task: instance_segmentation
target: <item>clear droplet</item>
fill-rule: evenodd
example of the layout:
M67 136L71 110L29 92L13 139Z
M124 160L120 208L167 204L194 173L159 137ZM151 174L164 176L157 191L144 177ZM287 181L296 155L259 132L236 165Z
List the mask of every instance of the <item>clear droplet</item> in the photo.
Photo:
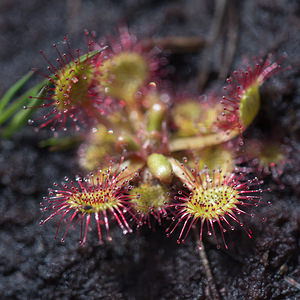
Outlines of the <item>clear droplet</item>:
M71 79L73 83L76 83L80 80L76 77L74 77Z

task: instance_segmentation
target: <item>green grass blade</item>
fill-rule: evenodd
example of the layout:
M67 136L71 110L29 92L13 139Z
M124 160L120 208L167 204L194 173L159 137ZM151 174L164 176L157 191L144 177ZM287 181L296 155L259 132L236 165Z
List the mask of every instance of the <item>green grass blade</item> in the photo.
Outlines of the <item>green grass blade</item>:
M11 120L3 130L1 135L5 138L11 138L13 134L24 126L28 121L37 108L29 108L20 111L14 115L14 116ZM40 92L38 93L37 97L43 97L43 95L47 92L47 88L44 86ZM31 101L30 105L34 106L39 105L39 99L29 99L33 101ZM36 94L38 90L36 86L34 91L32 88L31 90L26 93L28 94ZM28 100L24 103L28 104Z
M0 118L0 124L4 123L7 120L15 113L21 109L23 110L23 108L27 103L27 106L29 102L28 100L30 96L32 96L37 95L37 94L41 88L42 88L47 84L48 80L47 80L38 84L34 87L29 90L22 95L16 100L5 110L1 113ZM39 102L36 100L42 101L38 99L29 99L31 100L29 105L32 106L37 105L35 104Z
M12 86L11 86L0 100L0 115L1 113L5 107L14 96L25 84L31 77L34 73L33 71L30 71L20 79Z

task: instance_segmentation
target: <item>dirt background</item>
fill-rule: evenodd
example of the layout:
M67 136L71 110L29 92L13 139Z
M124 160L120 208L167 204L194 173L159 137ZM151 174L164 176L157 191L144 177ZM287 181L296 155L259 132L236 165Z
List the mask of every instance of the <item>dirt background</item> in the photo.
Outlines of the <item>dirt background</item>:
M39 54L40 49L44 50L50 59L55 62L55 53L51 43L61 41L67 32L73 47L84 47L83 29L95 30L98 37L114 32L118 24L123 21L140 36L195 36L212 40L211 48L199 48L196 53L170 54L169 59L175 71L169 75L177 86L197 92L197 74L200 73L209 87L220 87L224 80L218 78L220 70L225 74L240 64L244 55L253 56L264 55L272 50L278 58L287 51L286 65L292 65L292 70L280 73L262 87L262 111L249 131L250 135L261 136L260 128L270 136L274 135L290 147L286 168L281 180L285 186L284 191L268 177L265 184L274 190L264 196L267 201L272 201L273 206L262 206L256 210L260 216L268 218L264 224L258 217L248 221L255 235L251 240L239 229L228 238L231 245L230 251L217 250L212 240L205 240L207 254L221 299L300 299L299 239L300 235L300 167L299 160L300 138L300 2L296 0L258 0L232 1L221 22L221 33L214 36L212 27L216 22L214 1L208 0L199 1L193 0L180 1L130 0L126 1L106 0L43 1L39 0L0 0L0 96L13 83L32 67L45 68L45 63ZM39 226L40 214L39 203L54 181L60 182L66 174L72 178L78 171L76 150L60 153L50 152L39 147L38 143L50 134L46 131L36 134L30 126L18 133L11 141L0 140L0 299L208 299L207 283L192 234L185 245L176 245L176 236L166 239L164 229L158 227L155 231L144 229L125 238L117 227L112 227L113 242L98 246L96 230L90 231L87 246L80 247L78 241L79 231L70 232L64 244L54 240L57 222L53 221L44 226Z

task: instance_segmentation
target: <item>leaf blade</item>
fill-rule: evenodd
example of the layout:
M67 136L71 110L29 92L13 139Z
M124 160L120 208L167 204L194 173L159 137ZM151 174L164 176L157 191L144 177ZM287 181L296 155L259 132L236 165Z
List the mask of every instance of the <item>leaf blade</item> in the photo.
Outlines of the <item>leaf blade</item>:
M32 71L30 71L26 74L14 84L10 87L0 100L0 115L1 113L5 107L14 96L26 83L32 76L35 73Z

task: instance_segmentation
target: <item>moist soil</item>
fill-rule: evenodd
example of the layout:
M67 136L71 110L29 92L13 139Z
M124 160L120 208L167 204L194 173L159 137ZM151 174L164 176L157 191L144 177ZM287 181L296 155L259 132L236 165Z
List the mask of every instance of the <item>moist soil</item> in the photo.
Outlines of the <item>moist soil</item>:
M214 21L215 1L180 1L130 0L126 1L92 0L81 1L1 0L0 5L0 95L32 67L38 67L46 72L45 63L39 53L41 48L53 62L56 55L52 46L53 42L61 42L66 32L73 47L84 47L83 29L95 30L98 37L115 32L118 24L125 23L141 37L193 36L211 40L211 47L205 46L190 54L188 48L179 53L169 52L168 58L171 65L168 74L172 87L177 87L178 92L189 91L197 93L197 75L202 71L206 77L205 86L211 90L221 88L225 78L218 79L219 71L226 62L225 74L239 66L245 57L264 56L271 51L279 59L285 52L289 55L282 64L293 68L279 73L261 88L262 110L245 135L260 138L266 136L284 143L288 149L283 173L280 179L284 189L269 176L265 180L265 187L270 187L272 191L264 194L264 202L272 201L272 205L260 205L256 210L257 216L247 220L254 234L250 240L242 229L237 229L226 237L231 249L217 249L213 239L205 238L204 243L220 299L300 299L299 239L300 235L300 166L299 162L300 138L300 2L296 0L260 0L234 1L221 20L221 33L213 37L211 28ZM31 125L16 133L12 140L0 140L0 299L213 299L209 292L204 268L201 263L195 240L192 233L183 245L177 245L176 240L177 233L167 239L164 228L169 222L151 229L143 228L125 237L116 225L111 228L112 241L99 246L95 227L88 235L87 244L83 247L79 245L79 228L70 231L64 243L54 240L58 220L54 220L40 227L40 203L54 181L59 182L66 176L72 177L80 171L77 160L77 149L61 152L53 152L39 146L39 142L51 136L47 130L36 133ZM225 45L234 53L232 63L228 58L222 61ZM203 61L207 61L207 66L203 72ZM32 82L42 79L38 75Z

